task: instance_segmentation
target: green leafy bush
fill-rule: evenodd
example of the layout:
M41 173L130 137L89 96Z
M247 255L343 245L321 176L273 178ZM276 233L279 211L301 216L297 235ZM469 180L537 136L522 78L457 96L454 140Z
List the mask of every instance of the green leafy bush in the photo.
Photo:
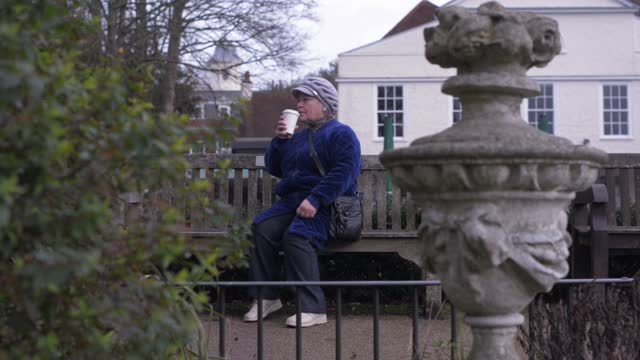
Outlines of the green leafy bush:
M173 274L164 270L184 254L184 240L175 233L179 213L170 201L155 202L156 217L124 226L117 215L122 205L118 195L129 192L156 194L166 184L179 182L185 173L184 148L184 121L176 117L153 115L147 103L140 101L130 86L123 86L123 69L84 65L79 56L87 34L92 34L94 24L82 14L73 11L72 2L8 0L0 4L0 41L4 49L0 54L0 216L0 359L162 359L182 355L197 326L197 312L208 302L206 297L176 283L214 275L219 262L242 260L241 240L231 241L200 260L201 265Z

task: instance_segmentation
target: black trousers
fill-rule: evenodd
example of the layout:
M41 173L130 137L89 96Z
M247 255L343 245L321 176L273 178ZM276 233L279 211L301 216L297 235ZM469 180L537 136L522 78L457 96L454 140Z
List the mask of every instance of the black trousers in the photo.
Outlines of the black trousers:
M251 240L254 245L250 253L250 276L252 281L278 281L282 259L284 262L285 273L287 281L319 281L320 277L316 250L309 239L289 233L288 228L295 216L295 214L274 217L257 224L253 224ZM317 313L326 313L326 304L324 294L319 286L302 287L301 296L302 312ZM263 298L272 300L279 298L279 288L273 287L262 287ZM249 289L249 296L257 297L257 289L253 287ZM283 259L279 254L280 250L285 254Z

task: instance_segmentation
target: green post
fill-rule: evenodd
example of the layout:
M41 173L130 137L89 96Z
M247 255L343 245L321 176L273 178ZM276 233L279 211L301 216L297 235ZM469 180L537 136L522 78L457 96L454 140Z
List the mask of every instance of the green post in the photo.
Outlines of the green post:
M393 140L394 132L392 120L391 116L387 115L385 116L384 125L384 150L393 150L394 148L394 144Z
M394 143L393 139L394 135L394 131L392 119L390 115L385 115L384 124L384 151L393 150L394 148ZM386 178L387 202L389 205L391 201L392 191L392 186L390 174L387 171Z
M393 122L391 116L387 114L384 118L384 151L393 150ZM391 215L392 204L393 194L393 186L391 183L391 176L387 170L386 178L387 188L387 219L390 219Z
M549 121L547 119L546 114L542 113L538 119L538 129L540 129L540 130L550 134L551 132Z

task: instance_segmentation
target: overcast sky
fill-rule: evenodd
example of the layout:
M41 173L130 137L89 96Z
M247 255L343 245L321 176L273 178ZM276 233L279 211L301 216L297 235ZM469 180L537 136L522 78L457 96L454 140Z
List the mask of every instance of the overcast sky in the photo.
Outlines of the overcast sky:
M420 2L420 0L318 0L318 6L317 13L320 21L309 29L312 37L311 41L307 44L308 56L317 58L317 60L307 63L307 66L299 71L299 76L319 69L328 67L328 63L337 58L338 54L381 39L394 26ZM447 0L429 0L434 4L439 6L449 1Z

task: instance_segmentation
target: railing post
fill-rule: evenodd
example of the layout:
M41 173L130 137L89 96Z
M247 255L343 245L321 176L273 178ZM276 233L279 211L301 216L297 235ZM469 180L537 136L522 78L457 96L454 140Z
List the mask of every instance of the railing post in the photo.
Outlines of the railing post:
M263 299L263 290L262 286L257 286L257 299L256 299L258 306L258 315L257 338L257 356L258 360L263 360L263 309L262 305Z
M295 291L296 289L296 360L302 360L302 330L301 321L302 305L301 303L302 287L296 286Z
M225 330L226 324L225 303L226 291L225 287L220 287L218 296L219 296L218 300L219 336L219 356L224 359L226 355L225 342Z
M418 322L419 310L418 287L412 287L412 301L413 299L412 306L412 360L420 360L419 343L419 326Z
M379 346L379 290L376 286L373 291L374 312L373 319L373 350L374 360L380 359Z
M451 310L451 342L450 347L451 345L451 359L456 360L459 358L458 355L458 325L457 312L453 304L449 302Z
M341 360L342 350L341 333L342 335L342 290L339 286L336 290L336 326L335 330L336 336L336 348L335 350L336 360Z

